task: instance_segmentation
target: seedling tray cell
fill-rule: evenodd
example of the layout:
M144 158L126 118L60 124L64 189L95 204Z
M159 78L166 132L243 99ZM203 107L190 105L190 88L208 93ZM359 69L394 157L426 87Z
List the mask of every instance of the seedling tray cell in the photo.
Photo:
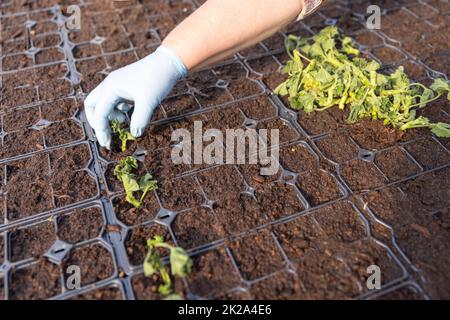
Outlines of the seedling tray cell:
M429 84L435 77L449 77L448 50L448 23L446 2L394 1L383 3L381 30L365 29L366 1L330 1L316 14L303 21L292 23L270 38L215 65L181 79L155 113L144 136L128 144L126 153L119 153L120 142L114 134L112 152L100 148L83 112L83 100L109 73L152 53L171 30L204 0L127 2L78 1L83 18L81 31L63 29L66 7L51 1L22 3L13 0L0 4L0 22L3 35L0 50L2 92L0 102L0 299L163 299L157 291L161 278L144 276L142 264L146 251L146 240L156 235L185 248L194 261L192 273L185 279L174 279L174 290L186 299L216 298L225 299L408 299L449 298L447 232L449 203L450 151L448 139L437 139L427 130L398 131L378 121L364 120L352 125L346 121L350 113L333 108L312 114L291 109L288 99L273 94L274 89L287 78L278 71L290 59L284 49L284 39L291 33L307 37L332 24L355 39L363 55L381 61L383 73L392 71L402 64L411 78ZM172 164L173 130L186 128L192 135L195 121L202 121L203 129L280 129L279 171L272 176L261 176L259 164ZM113 173L116 163L129 154L138 158L138 174L151 173L158 182L158 189L146 196L139 210L125 202L124 191ZM448 103L440 100L418 112L436 122L449 122ZM382 290L368 290L366 268L373 263L382 269ZM80 265L82 276L81 289L69 289L65 269L72 264ZM132 109L123 126L128 128ZM269 149L279 147L268 140Z

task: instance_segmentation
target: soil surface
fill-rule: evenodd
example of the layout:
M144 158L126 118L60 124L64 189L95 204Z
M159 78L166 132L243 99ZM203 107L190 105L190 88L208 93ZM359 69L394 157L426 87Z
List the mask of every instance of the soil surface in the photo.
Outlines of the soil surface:
M330 1L306 21L293 23L275 35L217 64L181 79L156 110L144 135L127 145L127 151L122 154L118 137L114 133L111 151L99 147L85 120L83 106L84 96L96 87L110 72L153 53L166 35L203 1L85 1L80 5L85 14L81 31L66 31L56 22L64 13L45 9L59 3L63 11L67 1L10 1L1 4L0 26L4 35L1 42L0 136L0 269L10 271L0 274L0 299L163 299L157 290L161 278L142 275L142 265L147 251L146 240L160 234L167 242L184 247L193 258L193 270L185 280L173 278L175 292L188 298L247 299L449 299L450 144L448 139L437 139L428 130L418 129L402 132L377 121L364 120L354 124L347 123L348 111L335 108L313 114L292 110L286 98L274 96L273 91L287 77L279 72L289 58L284 49L284 40L289 33L309 37L331 23L355 39L364 55L379 60L385 73L402 64L412 79L428 84L439 74L449 75L449 7L445 1L374 1L383 7L381 30L365 29L366 1ZM186 129L193 143L194 121L200 121L205 129L279 129L279 142L268 138L267 145L279 148L279 169L273 176L260 175L264 164L173 163L171 155L176 142L170 139L175 129ZM148 194L138 210L125 201L122 185L113 174L115 164L130 154L139 157L138 176L149 173L158 181L158 189ZM417 112L436 122L450 123L449 103L442 99ZM82 289L66 293L67 266L77 264L82 272ZM366 285L369 265L381 267L382 290L369 290ZM121 288L121 278L130 278L132 291ZM225 140L216 150L215 157L230 146ZM184 158L194 160L193 149Z

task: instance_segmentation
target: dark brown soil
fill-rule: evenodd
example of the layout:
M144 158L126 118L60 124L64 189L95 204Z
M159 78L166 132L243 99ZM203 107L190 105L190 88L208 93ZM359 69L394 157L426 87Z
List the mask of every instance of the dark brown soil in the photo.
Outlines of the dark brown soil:
M42 64L52 62L59 61L64 59L64 55L63 51L57 48L47 48L49 49L44 49L37 53L35 57L36 61L36 64Z
M263 89L262 88L258 83L247 78L240 78L242 79L235 80L230 83L228 87L229 90L235 99L239 99L254 95L261 93L262 93Z
M270 147L272 145L271 132L273 130L279 130L279 143L289 142L298 139L300 136L292 127L288 122L279 118L274 119L262 121L263 122L258 123L257 128L259 130L263 129L267 129L267 140Z
M380 121L363 120L353 125L350 130L350 135L359 145L361 147L365 149L380 150L395 145L404 136L404 132L382 125L384 124Z
M383 38L382 38L374 32L368 31L366 31L355 36L355 40L360 44L367 47L373 47L378 46L383 44Z
M98 237L102 228L105 223L101 209L97 207L91 207L93 208L81 209L83 210L77 209L68 214L58 217L57 221L58 229L58 238L72 244Z
M125 245L130 264L135 266L139 266L143 264L146 255L148 250L147 247L147 240L152 239L156 236L162 236L165 242L173 244L171 237L167 228L159 224L151 223L153 224L146 225L132 229L128 234L125 241ZM165 255L168 253L165 251L161 251Z
M72 83L68 80L50 79L40 84L39 90L40 98L43 100L51 100L58 99L62 97L71 95L73 92L73 88Z
M294 186L279 182L259 188L256 192L256 196L259 205L263 213L272 220L277 220L303 211L305 208L296 191Z
M316 141L317 146L324 155L328 159L338 163L342 163L349 160L356 158L358 155L358 147L350 138L346 133L336 133Z
M369 162L357 159L349 162L342 166L341 173L342 176L352 190L355 191L367 190L379 187L386 183L385 179L381 173L374 164Z
M169 147L172 143L171 144L172 127L167 124L162 124L158 125L150 125L146 130L146 131L140 140L138 141L141 147L147 150L155 151L156 150L165 148Z
M213 70L215 74L219 79L226 80L230 81L244 78L247 74L247 72L243 65L239 63L230 63L232 64L227 64L222 66L216 67Z
M0 265L2 265L4 260L4 247L5 249L4 244L5 244L4 241L5 241L4 234L0 234Z
M13 157L22 154L27 154L36 151L42 150L44 147L44 138L41 132L31 129L25 129L27 130L13 132L4 136L3 147L0 151L0 155L2 158ZM17 141L22 141L23 143L18 144Z
M279 72L275 72L267 75L264 75L262 78L263 83L272 91L273 91L283 82L287 79L287 75L285 75ZM287 106L290 104L286 103Z
M127 148L125 152L121 152L121 146L122 144L118 134L116 133L112 133L111 138L111 150L104 148L100 148L99 151L100 156L107 161L119 161L123 159L127 156L132 155L136 150L138 143L136 140L127 142Z
M225 235L224 230L217 220L213 211L210 209L203 207L197 207L189 211L180 213L176 217L171 226L178 243L178 245L186 249L190 249L222 239Z
M193 257L193 269L187 278L189 288L192 293L201 297L214 297L224 293L228 290L237 286L240 282L240 278L234 269L230 259L227 253L222 247Z
M258 73L263 74L277 72L280 68L281 67L275 59L271 56L265 56L267 57L263 57L255 59L250 60L247 62L252 70Z
M233 196L245 190L244 182L236 169L233 166L225 165L222 166L216 167L204 172L200 173L198 176L199 181L203 188L207 196L211 200L218 200L229 195Z
M307 112L300 111L298 114L298 122L307 133L314 136L324 134L337 129L338 125L336 121L327 111L321 112L305 113Z
M55 225L51 222L45 222L31 227L14 231L10 234L11 248L11 261L18 261L33 257L37 257L43 255L52 245L56 239L55 232Z
M231 252L244 279L250 281L266 276L282 269L285 263L283 257L272 236L268 230L255 235L251 235L232 242L230 246Z
M338 203L320 209L313 215L321 227L321 228L330 239L341 242L349 243L364 239L367 235L366 226L365 226L361 216L355 210L349 202L338 202Z
M201 89L194 93L197 100L203 108L221 105L229 102L233 101L233 97L230 93L226 88L214 87L208 87L210 88Z
M379 191L369 193L366 198L369 208L381 219L393 227L396 232L396 241L413 263L420 268L427 280L423 285L432 296L441 297L448 297L448 291L445 284L448 280L448 274L440 267L449 263L445 244L448 240L447 223L448 210L439 208L446 208L449 204L448 168L427 174L402 184L402 192L393 186Z
M108 286L110 287L106 287L99 289L90 291L86 293L78 295L70 299L71 300L124 300L125 298L122 293L119 287L113 286Z
M163 180L159 186L157 191L161 201L163 207L170 210L176 211L180 211L184 209L192 208L196 206L200 205L204 202L204 198L199 186L194 177L189 177L187 178L181 178L170 180Z
M406 287L399 288L392 291L381 296L376 298L378 300L425 300L425 298L422 293L421 294L418 290L411 286L404 286Z
M278 33L274 35L263 41L264 45L271 51L279 50L283 50L284 48L284 44L285 38L282 34Z
M225 231L226 235L237 234L266 224L268 221L259 206L256 200L253 199L250 195L242 194L234 198L227 194L214 204L214 209L217 219Z
M66 171L70 170L73 171L82 169L87 167L91 159L90 151L87 144L78 144L78 145L71 147L56 150L50 154L50 164L52 173L58 173L62 171Z
M401 271L385 249L381 247L373 241L366 240L366 228L361 218L348 202L340 202L334 205L325 207L309 215L300 217L293 221L277 226L274 231L288 257L297 267L297 273L304 287L307 299L327 298L336 299L353 298L364 293L363 288L367 279L366 267L377 263L386 273L382 283L386 284L402 276ZM335 272L339 272L339 278Z
M186 79L187 83L191 86L199 90L210 87L214 86L219 79L213 72L212 70L203 70L205 71L201 71L189 74Z
M336 180L331 174L317 167L312 169L305 171L299 175L296 184L309 203L313 206L321 204L340 198L342 195Z
M325 239L325 235L318 223L311 214L306 216L302 216L291 222L284 224L277 225L274 230L276 236L288 257L292 262L300 262L302 254L314 248L309 248L313 243L320 247Z
M304 296L302 292L302 287L300 282L297 276L291 273L287 272L280 272L269 278L259 281L252 285L250 291L254 299L259 300L293 300L304 299Z
M46 211L52 209L52 197L48 175L49 173L47 156L42 155L31 157L13 162L7 163L7 183L4 190L8 193L6 203L8 219L15 220L29 216L35 213Z
M237 165L238 168L248 185L256 189L260 188L269 184L279 179L281 172L281 167L276 174L272 175L261 175L261 169L268 166L263 166L259 164L243 164L241 165Z
M134 276L131 280L134 294L137 300L161 300L165 298L158 293L158 287L162 282L159 276L155 275L151 277L146 277L142 274ZM183 281L178 278L173 278L172 280L174 291L174 293L178 294L182 297L185 297L185 293L186 289L183 283Z
M164 109L167 116L170 117L194 111L200 108L194 96L187 94L182 96L174 97L170 98L163 101L162 105Z
M411 176L420 172L420 168L399 148L397 147L395 148L386 150L379 153L376 157L375 163L388 178L389 180L394 181L406 178Z
M61 43L61 39L59 34L47 34L45 35L40 35L33 38L33 45L38 48L45 48L57 46Z
M406 145L405 148L419 163L425 170L433 169L449 163L450 161L450 153L442 145L431 138L425 138L425 139L411 143Z
M52 182L53 192L56 206L60 207L92 198L96 196L98 191L94 178L85 170L71 172L61 171L53 175Z
M41 112L43 118L49 121L57 121L66 119L70 118L75 115L79 108L79 103L72 99L62 99L51 102L41 104Z
M46 128L43 132L45 136L46 145L49 147L52 147L65 144L83 139L84 138L84 134L83 130L79 124L72 120L68 120L66 121L56 122ZM64 135L61 135L61 132L64 132Z
M134 225L142 223L151 220L155 218L160 208L158 203L154 192L150 192L152 193L147 194L142 203L140 208L136 209L134 206L127 202L124 196L119 196L113 200L113 203L115 210L116 217L122 222L127 225Z
M303 144L299 143L283 147L280 148L280 152L279 156L280 158L280 162L284 169L294 172L299 173L317 166L318 160L314 154Z
M40 113L39 108L32 107L30 108L20 109L9 112L4 115L3 122L3 127L5 131L14 131L18 129L23 129L32 125L39 121L40 117Z
M38 262L26 268L13 270L10 276L9 289L10 299L17 300L38 300L47 299L61 293L61 278L60 269L57 265L52 263L45 259L40 259Z
M276 116L277 112L276 108L274 106L269 99L265 96L259 96L261 97L246 100L242 101L237 104L246 116L246 117L257 120L261 120L269 118Z
M86 245L72 250L72 251L68 259L64 262L63 269L64 270L71 265L76 265L80 267L81 275L81 285L84 286L113 276L114 272L114 266L111 254L106 248L99 244L92 245Z
M172 152L172 148L167 148L152 152L146 154L144 161L145 165L147 169L151 174L157 178L161 177L165 177L170 178L190 170L191 166L187 164L174 164L171 157Z
M24 54L16 54L18 55L14 55L6 56L2 58L3 68L4 71L8 71L20 69L25 68L32 66L32 60L31 56Z
M217 300L252 300L252 297L250 293L240 288L239 289L231 291L228 292L220 296L216 297Z

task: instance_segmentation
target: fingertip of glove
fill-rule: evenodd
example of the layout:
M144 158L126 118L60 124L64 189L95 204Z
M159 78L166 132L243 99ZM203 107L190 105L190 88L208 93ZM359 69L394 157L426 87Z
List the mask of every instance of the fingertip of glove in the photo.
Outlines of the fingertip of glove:
M144 130L142 129L144 128L130 128L130 131L133 136L133 137L137 138L141 136L142 136Z
M97 140L100 145L100 146L104 147L109 150L110 150L111 144L111 138L108 133L104 132L99 132L101 133L97 134Z

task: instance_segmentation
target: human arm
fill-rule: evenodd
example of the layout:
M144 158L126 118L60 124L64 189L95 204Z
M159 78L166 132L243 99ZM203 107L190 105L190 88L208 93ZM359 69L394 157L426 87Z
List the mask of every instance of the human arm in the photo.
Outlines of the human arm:
M85 101L85 108L88 121L95 132L100 145L109 148L111 141L111 137L109 123L110 117L118 103L124 100L132 100L135 104L130 125L130 130L133 136L140 137L149 123L154 110L168 94L178 80L182 78L191 70L196 70L218 61L236 52L252 45L270 36L296 18L302 10L302 0L296 0L225 0L209 0L170 33L159 48L152 54L139 61L110 73L106 79L88 95Z

